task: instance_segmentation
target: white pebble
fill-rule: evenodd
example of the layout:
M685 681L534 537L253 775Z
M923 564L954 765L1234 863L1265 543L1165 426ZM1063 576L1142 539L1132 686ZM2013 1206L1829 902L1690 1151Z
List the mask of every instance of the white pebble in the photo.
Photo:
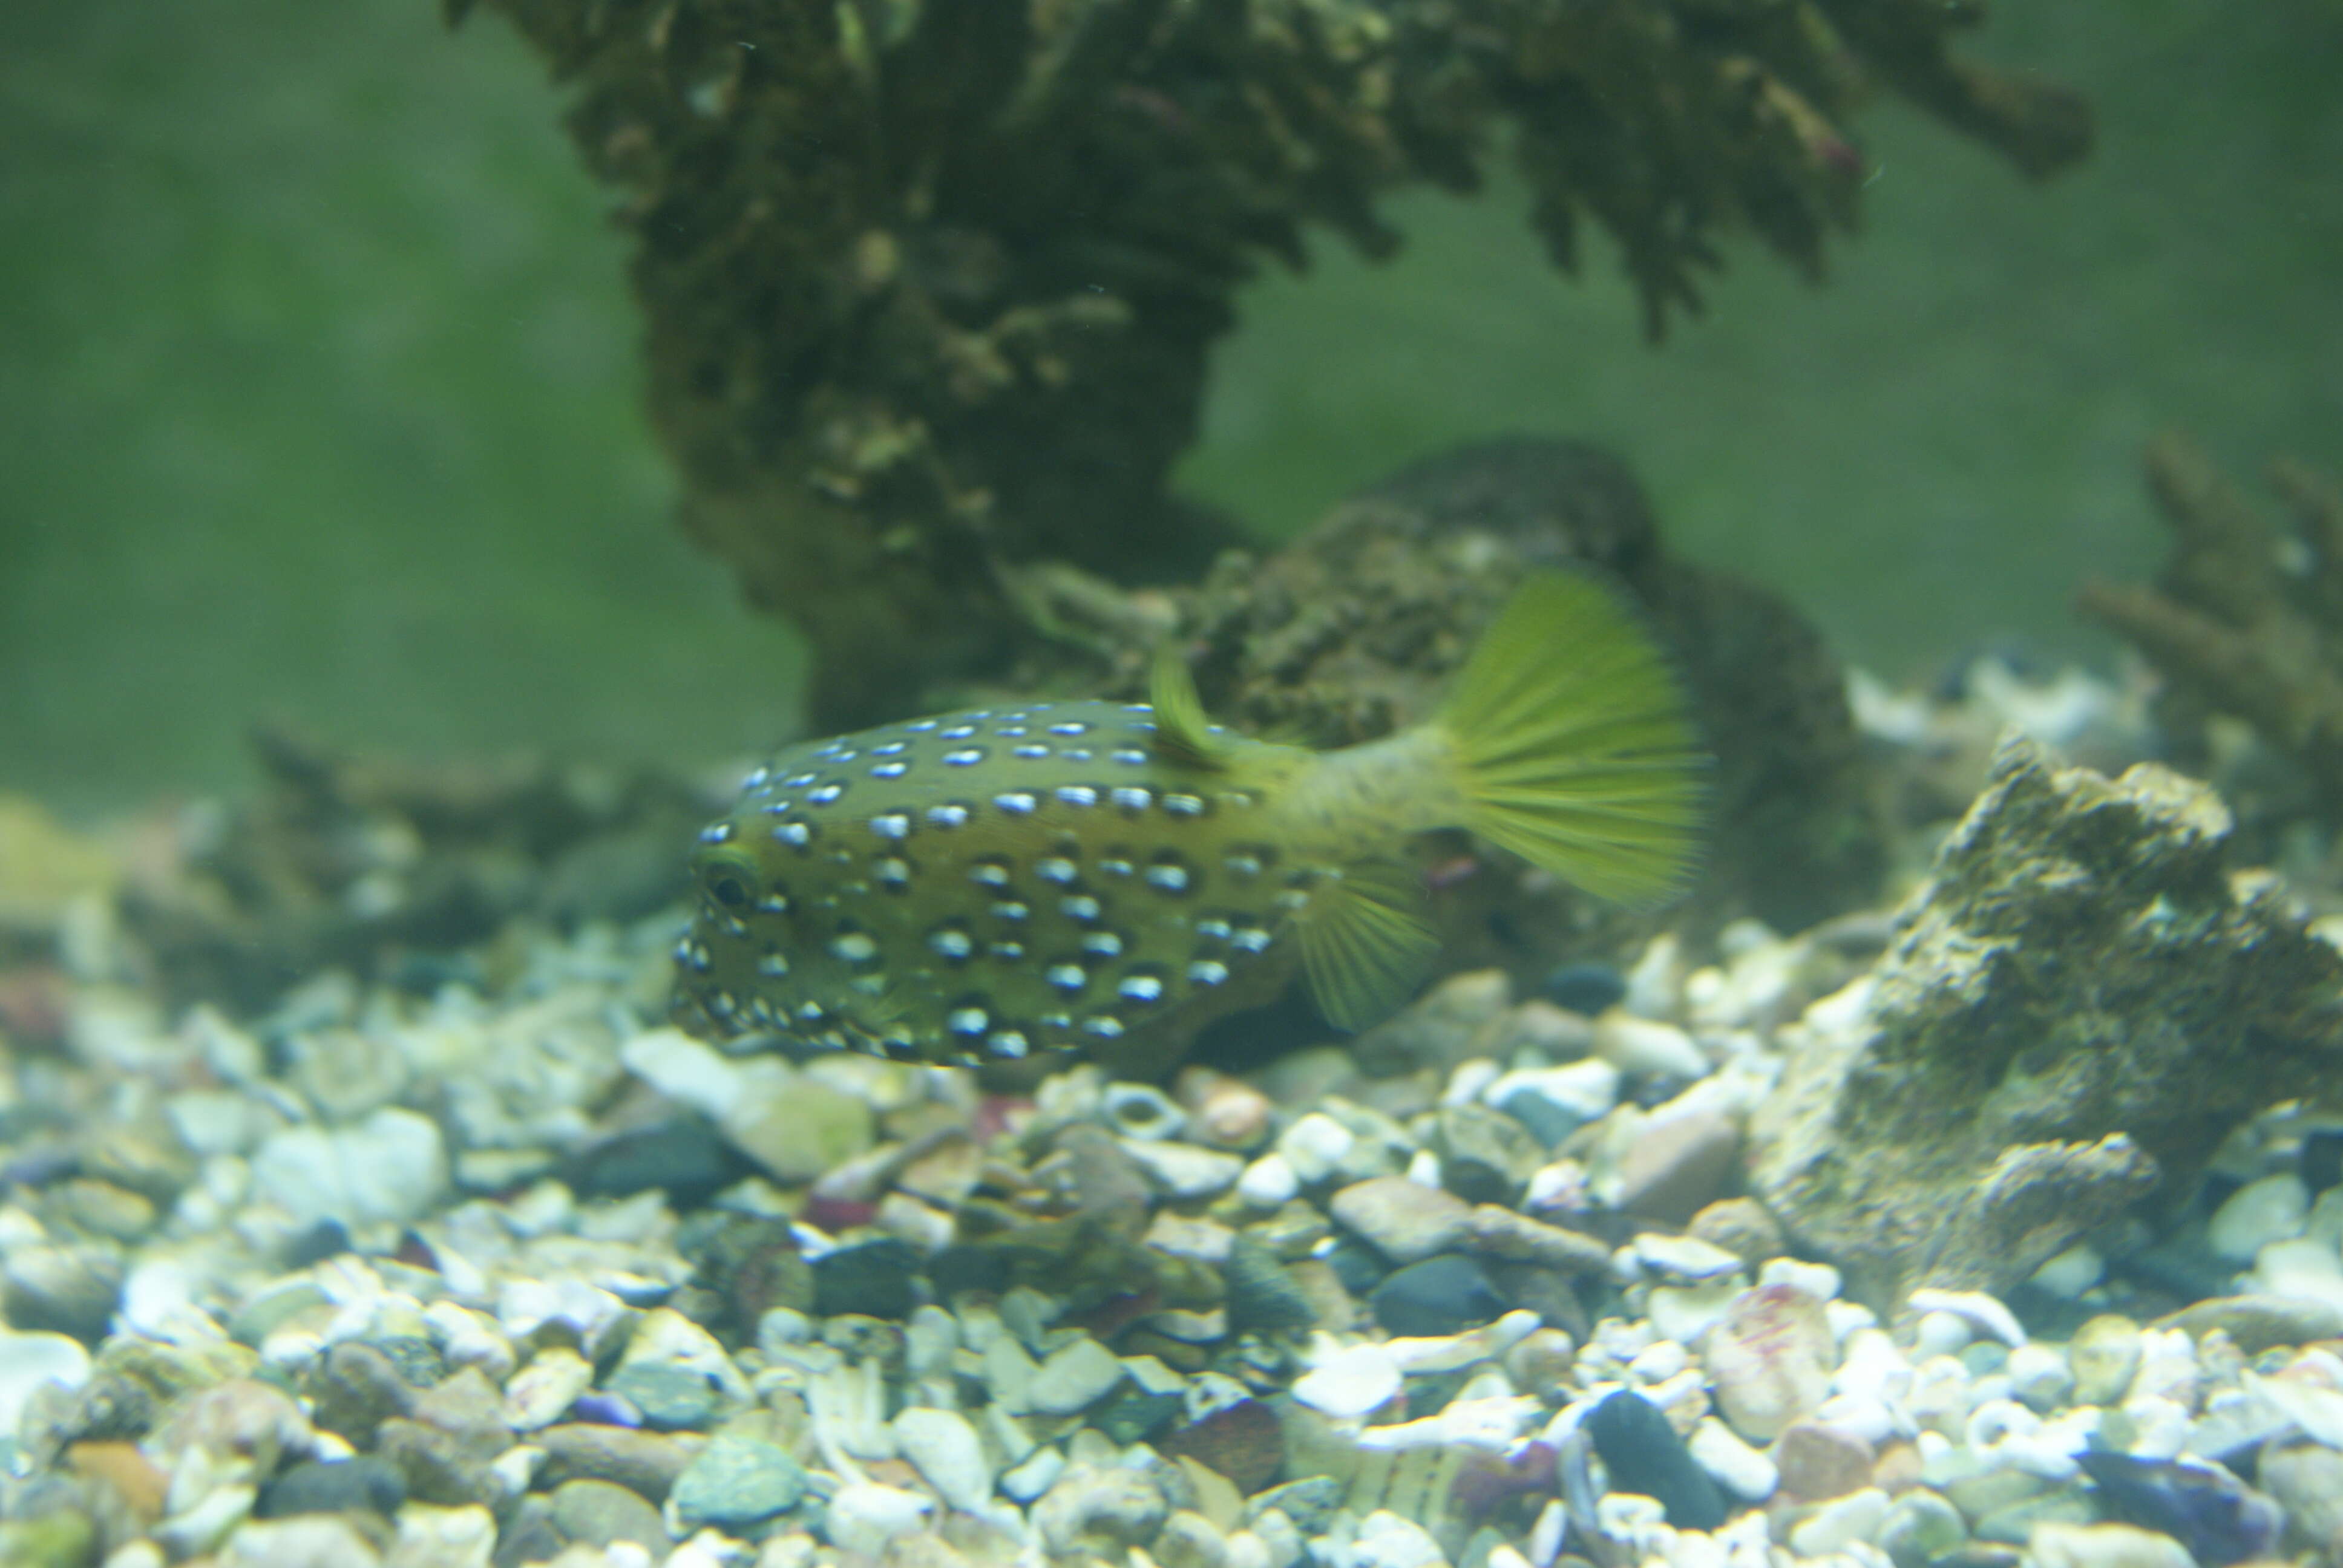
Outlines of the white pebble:
M1986 1333L2014 1348L2026 1342L2027 1337L2021 1324L2006 1305L1994 1297L1982 1292L1923 1289L1911 1292L1906 1304L1922 1312L1946 1312L1964 1319L1973 1330Z
M2035 1287L2060 1300L2074 1302L2100 1282L2104 1273L2105 1261L2097 1251L2087 1244L2077 1243L2055 1255L2037 1269L2029 1281Z
M1673 1024L1635 1016L1616 1008L1597 1020L1594 1031L1594 1053L1624 1072L1683 1079L1697 1079L1709 1074L1713 1065L1686 1031Z
M1791 1531L1789 1543L1793 1552L1800 1557L1817 1558L1845 1552L1856 1544L1872 1543L1891 1505L1887 1493L1877 1488L1866 1488L1823 1503Z
M1024 1391L1028 1408L1051 1414L1070 1415L1082 1411L1116 1387L1126 1376L1126 1368L1113 1353L1096 1341L1086 1336L1068 1343L1042 1362Z
M992 1493L992 1473L978 1434L964 1417L952 1411L907 1407L893 1417L890 1427L901 1453L952 1509L972 1513L982 1507Z
M831 1543L841 1551L873 1558L880 1556L891 1539L920 1528L932 1507L928 1498L907 1490L865 1482L842 1486L828 1504L825 1525Z
M1778 1470L1771 1457L1745 1442L1717 1417L1704 1416L1686 1444L1693 1458L1713 1479L1746 1503L1759 1503L1771 1496L1779 1483Z
M1001 1477L1000 1491L1021 1503L1030 1503L1048 1492L1066 1469L1066 1458L1057 1448L1044 1445Z
M1312 1111L1296 1120L1276 1141L1275 1148L1296 1178L1305 1185L1321 1181L1334 1173L1357 1140L1344 1125L1322 1112Z
M2300 1236L2308 1221L2310 1199L2303 1180L2291 1172L2280 1172L2247 1184L2232 1194L2215 1212L2207 1227L2207 1239L2213 1251L2224 1259L2242 1266L2252 1262L2260 1250L2268 1243Z
M1401 1392L1403 1375L1389 1351L1381 1343L1369 1343L1334 1350L1319 1357L1312 1367L1293 1382L1291 1393L1299 1402L1337 1420L1358 1420L1380 1408Z
M1759 1271L1758 1282L1761 1287L1785 1286L1800 1291L1818 1301L1827 1302L1835 1299L1844 1283L1839 1271L1829 1265L1785 1257L1766 1260Z
M2064 1352L2053 1346L2030 1342L2013 1351L2004 1369L2016 1397L2034 1411L2046 1412L2063 1404L2073 1389L2075 1380Z
M1916 1361L1924 1362L1936 1357L1956 1355L1972 1342L1975 1336L1968 1322L1958 1314L1938 1311L1924 1313L1915 1324L1913 1355Z
M2108 1523L2087 1524L2047 1521L2034 1527L2028 1540L2027 1555L2038 1568L2195 1568L2195 1559L2186 1548L2167 1534L2121 1523Z
M1302 1183L1293 1168L1282 1154L1273 1151L1255 1160L1245 1168L1237 1183L1237 1194L1249 1205L1256 1209L1272 1210L1281 1207L1299 1194Z

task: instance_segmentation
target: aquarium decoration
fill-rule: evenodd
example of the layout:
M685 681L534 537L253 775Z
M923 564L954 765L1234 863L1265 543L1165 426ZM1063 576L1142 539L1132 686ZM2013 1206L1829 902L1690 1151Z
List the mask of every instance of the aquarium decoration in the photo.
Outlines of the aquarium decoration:
M928 5L907 0L752 5L700 0L490 0L539 50L573 98L568 126L589 169L620 193L647 327L651 417L683 476L686 531L731 567L751 603L788 617L811 641L813 727L829 733L920 711L928 681L997 668L1042 633L1033 604L1068 568L1130 582L1192 578L1236 538L1226 522L1167 495L1166 472L1193 437L1211 345L1233 325L1233 294L1266 261L1302 266L1309 229L1330 228L1374 256L1399 244L1375 198L1412 183L1470 191L1505 142L1534 196L1533 220L1558 266L1575 269L1593 231L1617 242L1654 334L1699 306L1698 279L1742 231L1818 276L1828 235L1851 226L1868 167L1848 117L1883 83L2041 176L2087 150L2091 118L2078 96L2030 75L1961 62L1947 46L1979 8L1926 0L1664 3L1642 0L1492 0L1477 5L1071 0L1071 4Z
M2172 558L2151 585L2091 581L2080 592L2080 608L2137 647L2169 684L2164 719L2201 754L2203 719L2217 713L2243 721L2271 752L2298 765L2317 810L2332 819L2343 810L2343 487L2331 477L2297 459L2278 458L2268 466L2268 483L2288 512L2288 527L2275 527L2217 468L2204 449L2182 432L2167 431L2150 444L2145 462L2150 494L2174 537Z

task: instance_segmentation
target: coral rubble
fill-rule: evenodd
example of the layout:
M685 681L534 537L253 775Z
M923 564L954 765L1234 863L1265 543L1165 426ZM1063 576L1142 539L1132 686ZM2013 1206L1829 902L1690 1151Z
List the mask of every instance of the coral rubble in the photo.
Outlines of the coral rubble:
M2167 678L2177 701L2167 703L2167 719L2183 723L2208 709L2242 718L2272 750L2302 763L2321 807L2331 815L2343 809L2343 487L2302 463L2281 458L2270 467L2269 482L2295 516L2292 534L2280 534L2222 477L2201 448L2178 432L2166 432L2149 445L2146 464L2150 490L2175 535L2175 554L2152 587L2093 581L2081 590L2080 608L2137 646Z
M2343 958L2309 931L2271 877L2229 872L2224 859L2232 819L2212 790L2150 764L2111 780L2080 769L2056 769L2033 743L2012 737L1997 757L1990 785L1939 855L1933 879L1902 912L1896 940L1859 988L1822 1005L1792 1032L1785 1080L1753 1118L1751 1183L1800 1242L1839 1262L1864 1292L1885 1300L1921 1285L2006 1289L2166 1179L2179 1184L2197 1173L2229 1127L2277 1101L2329 1093L2343 1050Z
M1159 4L1154 0L923 7L910 0L748 5L719 0L492 0L577 91L569 126L592 172L624 192L649 332L652 416L686 477L685 527L735 569L752 602L792 617L814 644L816 722L833 730L891 717L922 678L989 668L1036 638L1020 577L1063 562L1127 580L1166 580L1202 568L1228 528L1167 498L1164 474L1192 435L1210 343L1232 324L1232 296L1264 256L1301 264L1304 227L1325 224L1376 256L1397 243L1373 207L1378 194L1410 181L1472 189L1504 121L1534 196L1534 221L1558 264L1574 266L1590 223L1619 241L1654 328L1699 300L1694 283L1729 231L1749 228L1804 271L1819 271L1825 235L1851 222L1865 165L1844 122L1875 75L2040 174L2079 157L2090 140L2087 111L2064 89L1951 62L1945 43L1978 8L1925 0L1654 0Z

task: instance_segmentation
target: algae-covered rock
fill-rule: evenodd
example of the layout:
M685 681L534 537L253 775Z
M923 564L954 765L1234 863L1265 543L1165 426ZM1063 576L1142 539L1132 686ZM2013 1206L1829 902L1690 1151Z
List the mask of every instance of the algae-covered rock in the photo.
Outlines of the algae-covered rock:
M2236 1121L2278 1101L2334 1095L2343 1055L2343 956L2312 935L2271 877L2228 870L2229 814L2211 790L2155 765L2135 767L2117 779L2054 765L2035 744L2013 737L2003 743L1987 789L1941 851L1932 879L1900 915L1898 936L1859 989L1820 1005L1785 1036L1792 1052L1787 1072L1754 1117L1752 1183L1799 1241L1843 1265L1858 1289L1885 1299L1921 1284L2004 1290L2165 1178L2190 1179Z
M626 195L619 216L638 236L633 280L647 314L651 416L683 473L685 528L734 569L752 604L789 615L813 644L815 723L847 729L890 716L923 679L988 670L1062 631L1033 597L1064 566L1135 583L1192 576L1232 531L1166 495L1166 473L1193 437L1211 344L1234 324L1234 294L1265 260L1301 265L1309 227L1333 228L1373 256L1397 247L1375 200L1406 184L1473 189L1494 146L1511 146L1533 194L1532 219L1558 266L1574 270L1590 229L1615 239L1654 330L1692 308L1728 234L1752 233L1806 274L1820 274L1827 236L1850 225L1869 170L1846 121L1880 79L2038 174L2073 161L2090 142L2089 114L2066 89L1951 59L1946 42L1980 13L1928 0L1354 0L921 5L910 0L744 6L716 0L492 0L577 93L569 127L590 170Z
M1711 839L1697 899L1706 924L1750 913L1782 930L1800 929L1868 896L1885 861L1872 781L1845 705L1842 675L1817 632L1785 602L1755 584L1668 554L1642 486L1616 457L1583 441L1516 438L1470 445L1415 464L1343 503L1292 546L1263 559L1227 557L1200 588L1188 619L1199 687L1214 713L1256 733L1296 734L1325 746L1355 744L1429 717L1477 637L1525 571L1558 564L1593 571L1622 587L1647 612L1691 690L1704 746L1712 752ZM1453 874L1433 878L1453 964L1544 964L1590 914L1544 882Z

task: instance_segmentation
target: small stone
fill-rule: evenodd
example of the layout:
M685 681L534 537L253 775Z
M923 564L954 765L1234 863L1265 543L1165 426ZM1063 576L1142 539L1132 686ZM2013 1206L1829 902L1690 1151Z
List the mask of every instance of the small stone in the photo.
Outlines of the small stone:
M1703 1418L1685 1445L1694 1461L1725 1489L1745 1502L1761 1503L1773 1496L1779 1484L1779 1472L1775 1463L1762 1452L1743 1442L1728 1426L1712 1415Z
M1237 1183L1237 1193L1251 1208L1265 1211L1280 1208L1298 1195L1302 1184L1284 1155L1273 1151L1258 1158L1246 1166Z
M1121 1148L1157 1191L1176 1202L1212 1198L1236 1185L1247 1164L1237 1155L1189 1143L1132 1140L1125 1140Z
M2073 1391L2076 1380L2065 1354L2054 1346L2033 1342L2013 1349L2004 1368L2014 1395L2030 1409L2045 1415L2065 1406Z
M307 1513L335 1513L364 1509L387 1516L394 1515L406 1500L406 1481L396 1466L376 1455L362 1455L342 1462L303 1461L263 1483L254 1508L254 1517L266 1519Z
M1645 1122L1622 1157L1614 1175L1616 1206L1623 1211L1679 1225L1715 1199L1739 1170L1743 1131L1736 1119L1711 1110L1655 1115Z
M1875 1542L1898 1568L1922 1568L1960 1547L1967 1539L1966 1527L1958 1511L1936 1493L1916 1487L1896 1496L1880 1527Z
M688 1532L705 1525L730 1531L756 1524L795 1507L806 1493L807 1476L801 1465L774 1444L746 1437L720 1436L710 1441L677 1477L669 1499L677 1519Z
M2213 1214L2207 1230L2207 1241L2217 1256L2240 1266L2250 1264L2264 1245L2301 1235L2308 1217L2311 1196L2300 1176L2288 1171L2252 1181L2232 1193Z
M2074 1523L2049 1522L2035 1525L2027 1542L2028 1556L2040 1568L2196 1568L2195 1561L2185 1548L2167 1535L2122 1523Z
M1108 1084L1101 1094L1101 1110L1110 1128L1123 1138L1150 1141L1177 1139L1186 1131L1187 1112L1161 1091L1151 1085L1119 1081Z
M562 1483L551 1494L551 1520L562 1541L603 1548L619 1541L635 1542L655 1555L665 1553L671 1543L658 1509L630 1489L605 1481L579 1479Z
M1617 1068L1604 1060L1589 1060L1557 1067L1513 1070L1495 1079L1483 1092L1483 1101L1518 1121L1550 1150L1582 1127L1607 1114L1617 1102L1622 1075Z
M1127 1469L1082 1466L1068 1469L1031 1509L1032 1523L1051 1553L1064 1556L1085 1549L1117 1560L1131 1548L1148 1545L1170 1512L1161 1490L1147 1474Z
M2247 1294L2203 1300L2159 1322L2157 1327L2178 1327L2194 1341L2217 1329L2227 1334L2241 1352L2251 1357L2275 1346L2293 1346L2343 1337L2343 1304L2308 1299Z
M1659 1407L1633 1391L1622 1390L1604 1398L1585 1419L1585 1429L1611 1479L1613 1490L1652 1497L1660 1503L1670 1524L1679 1529L1712 1530L1723 1524L1727 1515L1724 1500L1707 1472L1698 1463Z
M125 1270L112 1248L95 1245L55 1245L36 1243L11 1245L0 1265L0 1323L19 1331L65 1336L95 1343L106 1333L120 1302Z
M1556 1006L1590 1020L1597 1018L1625 1000L1628 981L1614 965L1599 962L1579 962L1562 965L1547 974L1539 989L1545 999Z
M1024 1393L1028 1408L1050 1414L1071 1415L1085 1410L1121 1382L1127 1373L1121 1361L1104 1346L1085 1335L1057 1350L1040 1364Z
M399 1107L383 1107L353 1124L338 1127L297 1126L271 1134L253 1154L250 1167L254 1195L274 1201L303 1224L331 1218L348 1225L407 1222L427 1214L449 1189L447 1159L440 1130L430 1119Z
M0 1437L12 1438L20 1430L25 1405L36 1391L50 1384L69 1391L80 1389L89 1379L93 1365L87 1351L75 1340L62 1333L17 1332L0 1326Z
M2260 1483L2285 1509L2291 1531L2328 1562L2343 1560L2343 1453L2316 1442L2266 1446L2259 1454L2258 1474Z
M234 1531L215 1558L219 1568L374 1568L383 1561L379 1553L349 1520L335 1514L308 1514L279 1520L250 1522Z
M1885 1519L1891 1504L1885 1493L1872 1487L1823 1503L1790 1531L1790 1549L1800 1557L1819 1558L1844 1553L1855 1544L1874 1542Z
M705 1374L687 1367L658 1362L637 1362L621 1368L610 1377L606 1392L629 1402L649 1427L659 1431L700 1431L711 1425L723 1403L721 1393Z
M1607 1267L1611 1255L1600 1241L1567 1227L1550 1224L1507 1209L1484 1203L1469 1211L1463 1246L1480 1255L1573 1274L1598 1273Z
M1784 1493L1798 1502L1817 1503L1845 1495L1870 1485L1875 1455L1872 1445L1862 1438L1815 1422L1797 1422L1783 1432L1774 1451Z
M1513 1118L1479 1104L1443 1105L1437 1113L1433 1144L1440 1158L1442 1185L1466 1202L1508 1205L1518 1201L1531 1177L1544 1161L1544 1146Z
M1403 1177L1377 1177L1344 1187L1333 1195L1329 1207L1333 1219L1369 1241L1395 1263L1413 1263L1456 1246L1466 1237L1471 1207L1451 1193Z
M921 1529L934 1506L929 1499L916 1492L862 1481L842 1486L829 1503L824 1526L831 1543L840 1551L872 1559L880 1557L894 1539Z
M1234 1239L1222 1265L1229 1323L1232 1332L1282 1332L1307 1327L1317 1321L1317 1313L1308 1295L1273 1252L1246 1236Z
M1352 1545L1351 1561L1357 1568L1447 1568L1448 1559L1433 1536L1418 1523L1388 1510L1376 1510L1361 1522Z
M992 1495L992 1471L979 1435L966 1418L952 1411L912 1407L899 1412L890 1423L900 1451L951 1509L974 1513Z
M835 1249L812 1261L815 1290L814 1314L822 1317L848 1314L900 1321L918 1304L915 1282L920 1256L913 1247L899 1239L888 1238Z
M627 1197L653 1189L665 1191L679 1212L699 1207L719 1190L738 1181L752 1169L747 1160L725 1142L711 1119L696 1112L682 1111L651 1123L620 1130L578 1151L558 1168L564 1181L578 1199Z
M593 1366L566 1346L550 1346L540 1352L504 1384L504 1420L518 1432L532 1432L555 1422L592 1386Z
M581 1422L548 1427L531 1440L548 1454L539 1482L551 1486L569 1478L588 1478L613 1482L625 1486L655 1503L664 1501L693 1456L693 1450L674 1437L616 1426Z
M1953 1291L1922 1287L1910 1292L1906 1299L1907 1308L1920 1313L1946 1312L1962 1319L1973 1331L1991 1336L2004 1345L2014 1348L2028 1342L2026 1332L2007 1306L1992 1295L1977 1291Z
M1323 1111L1311 1111L1297 1119L1276 1141L1275 1151L1299 1182L1311 1186L1335 1173L1358 1140L1354 1133Z
M1257 1147L1267 1134L1274 1108L1269 1097L1248 1082L1202 1068L1194 1066L1182 1070L1178 1082L1178 1095L1191 1114L1189 1131L1206 1145L1232 1151L1246 1151Z
M1714 1383L1720 1412L1742 1436L1754 1442L1769 1443L1792 1423L1813 1411L1827 1396L1835 1345L1822 1302L1805 1292L1784 1285L1766 1285L1739 1293L1703 1345L1703 1358Z
M2100 1314L2087 1321L2077 1331L2068 1347L2067 1358L2075 1381L2072 1397L2079 1404L2107 1405L2120 1402L2129 1389L2141 1360L2142 1336L2139 1326L2130 1319L2116 1314Z
M386 1419L407 1413L417 1392L402 1378L390 1358L374 1346L358 1342L346 1342L332 1348L318 1363L303 1390L314 1402L314 1423L363 1449L372 1447L378 1427Z
M1322 1357L1292 1384L1292 1394L1296 1401L1339 1421L1359 1420L1375 1412L1399 1394L1403 1382L1402 1372L1388 1348L1378 1342L1345 1347Z
M1727 1277L1743 1271L1744 1261L1733 1252L1689 1236L1673 1236L1649 1231L1638 1235L1630 1245L1636 1261L1649 1273L1663 1279L1692 1282L1700 1282Z
M390 1568L488 1568L499 1538L496 1518L484 1504L446 1507L410 1503L397 1515L396 1537L387 1556Z
M1248 1397L1213 1410L1157 1439L1152 1446L1169 1459L1192 1459L1228 1479L1241 1493L1250 1495L1270 1483L1285 1463L1284 1440L1279 1416L1267 1403Z
M1721 1198L1693 1216L1689 1232L1714 1247L1720 1247L1755 1269L1768 1259L1778 1259L1784 1247L1781 1226L1755 1198Z
M1691 1081L1707 1076L1713 1065L1682 1028L1616 1009L1595 1020L1592 1045L1594 1055L1626 1073Z
M1459 1332L1496 1319L1506 1307L1483 1269L1470 1259L1453 1254L1443 1254L1410 1264L1393 1272L1373 1290L1368 1304L1377 1322L1390 1333L1411 1336L1430 1336Z
M1227 1535L1211 1521L1196 1511L1182 1509L1170 1513L1156 1539L1151 1555L1161 1568L1224 1568L1228 1552Z

